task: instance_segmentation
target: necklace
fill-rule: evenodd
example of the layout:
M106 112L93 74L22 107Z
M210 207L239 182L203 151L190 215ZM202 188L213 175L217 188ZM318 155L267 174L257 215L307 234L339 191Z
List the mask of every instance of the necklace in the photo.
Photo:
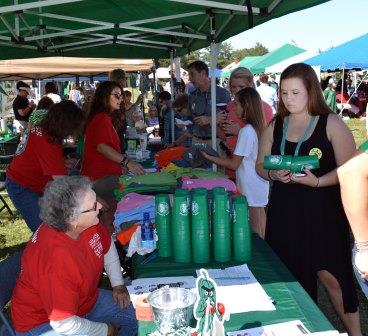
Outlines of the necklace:
M296 147L293 156L298 156L300 148L302 144L306 139L311 130L313 125L316 118L316 116L312 116L310 119L308 124L301 138L299 139ZM282 138L280 146L280 151L281 155L285 155L285 147L287 131L289 126L289 116L288 116L284 118L283 127L283 131Z

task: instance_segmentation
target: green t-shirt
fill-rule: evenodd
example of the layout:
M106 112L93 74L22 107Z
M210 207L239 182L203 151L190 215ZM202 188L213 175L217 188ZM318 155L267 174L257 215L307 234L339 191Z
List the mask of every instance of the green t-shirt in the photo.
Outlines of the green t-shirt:
M326 101L326 102L330 109L334 112L336 112L336 91L331 89L332 88L327 87L324 91L324 97Z
M359 146L359 149L363 151L368 154L368 140L366 141Z

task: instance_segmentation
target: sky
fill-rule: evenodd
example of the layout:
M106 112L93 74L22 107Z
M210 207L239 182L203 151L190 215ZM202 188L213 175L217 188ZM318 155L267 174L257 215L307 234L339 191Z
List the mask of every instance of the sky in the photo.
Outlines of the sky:
M326 3L272 20L246 31L231 38L225 41L231 43L233 49L251 48L258 42L262 43L270 51L276 49L286 43L293 43L302 48L308 50L327 50L355 38L368 33L367 17L368 9L368 0L332 0Z

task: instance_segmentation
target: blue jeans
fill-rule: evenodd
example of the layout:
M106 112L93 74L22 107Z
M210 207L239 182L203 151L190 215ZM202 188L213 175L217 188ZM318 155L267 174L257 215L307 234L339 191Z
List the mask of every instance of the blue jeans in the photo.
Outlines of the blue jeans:
M114 302L112 295L112 291L103 289L99 289L99 295L95 304L91 311L83 317L91 321L111 324L119 328L118 336L132 336L137 335L137 322L134 309L132 303L126 308L122 309ZM16 332L16 336L61 336L53 330L49 322L48 322L23 333ZM80 336L89 336L87 335L77 334Z
M368 282L366 279L362 278L359 272L354 264L354 260L356 252L356 249L355 244L352 253L353 267L356 279L360 286L363 292L368 299Z
M42 222L40 218L39 198L41 197L41 193L36 193L31 190L20 185L8 177L6 177L5 185L9 196L16 209L18 210L28 226L32 232L35 232Z

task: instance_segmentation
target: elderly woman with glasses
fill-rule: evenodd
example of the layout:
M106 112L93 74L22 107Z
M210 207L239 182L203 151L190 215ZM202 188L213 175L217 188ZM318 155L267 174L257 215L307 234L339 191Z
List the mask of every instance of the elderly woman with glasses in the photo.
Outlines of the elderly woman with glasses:
M66 176L49 183L40 202L42 223L31 239L22 256L22 270L13 293L11 314L17 336L40 335L48 336L69 335L86 335L95 336L112 335L127 336L137 334L137 324L134 309L130 301L129 293L124 285L117 251L106 228L99 223L98 215L101 205L97 200L89 179L81 176ZM97 288L104 268L110 280L112 291Z
M101 221L112 229L111 225L116 205L113 192L118 186L119 176L129 171L136 175L141 175L145 173L144 169L140 164L130 160L121 151L120 139L113 125L111 117L112 112L119 109L123 98L123 90L117 82L107 81L100 84L97 89L92 100L89 115L89 120L86 127L85 134L85 145L83 157L81 174L89 177L94 183L93 188L98 196L108 204L110 210L101 217Z

